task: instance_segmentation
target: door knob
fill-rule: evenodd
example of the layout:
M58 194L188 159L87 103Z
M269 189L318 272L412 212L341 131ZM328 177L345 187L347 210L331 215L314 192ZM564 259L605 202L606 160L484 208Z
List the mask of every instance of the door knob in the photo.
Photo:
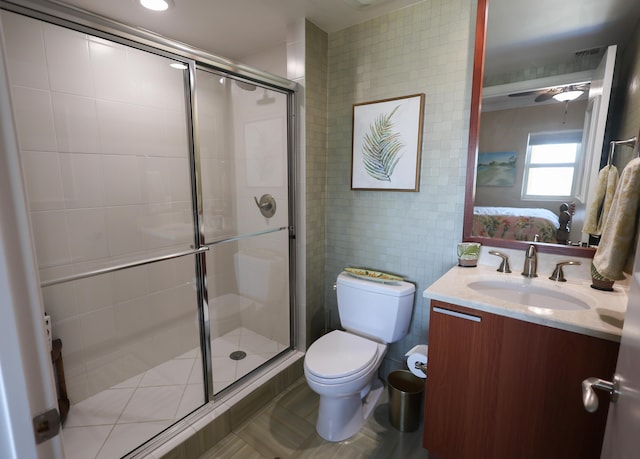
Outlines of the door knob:
M597 388L607 391L610 395L610 401L615 403L620 392L619 387L620 384L618 378L614 378L613 382L608 381L593 377L585 379L582 383L582 397L585 410L591 413L597 411L599 404L599 399L594 389Z

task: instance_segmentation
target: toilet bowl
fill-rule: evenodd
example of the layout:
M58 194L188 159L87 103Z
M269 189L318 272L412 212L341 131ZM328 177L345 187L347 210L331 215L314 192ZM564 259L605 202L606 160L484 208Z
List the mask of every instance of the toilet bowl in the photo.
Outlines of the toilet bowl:
M320 436L329 441L340 441L350 437L359 431L368 415L367 408L374 406L382 390L372 392L371 388L377 377L377 371L387 350L387 346L359 336L337 330L322 337L311 345L305 357L304 368L305 377L310 388L320 395L319 415L316 424L316 429ZM378 381L377 387L382 389L382 384Z
M399 340L405 336L408 331L414 297L415 285L405 282L382 284L357 278L341 272L336 283L339 315L345 330L335 330L319 338L308 348L304 362L304 372L309 387L320 396L319 410L316 428L319 435L326 440L335 442L347 439L359 431L375 406L384 388L377 374L387 350L388 344Z

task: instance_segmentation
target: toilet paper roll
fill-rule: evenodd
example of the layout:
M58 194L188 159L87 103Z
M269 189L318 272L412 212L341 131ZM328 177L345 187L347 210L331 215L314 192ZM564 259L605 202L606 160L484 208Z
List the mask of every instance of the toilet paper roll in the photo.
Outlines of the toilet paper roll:
M404 355L407 357L407 366L412 373L416 376L422 378L426 378L426 374L421 370L415 367L415 363L427 364L428 349L428 345L424 344L415 346Z
M407 361L407 365L412 374L423 379L427 377L424 371L416 367L416 363L427 365L427 355L420 353L413 353L408 356Z

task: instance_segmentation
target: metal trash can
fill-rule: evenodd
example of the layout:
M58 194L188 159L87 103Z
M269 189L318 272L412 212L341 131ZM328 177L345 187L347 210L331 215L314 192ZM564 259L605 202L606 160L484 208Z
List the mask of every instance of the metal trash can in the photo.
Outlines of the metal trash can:
M420 419L423 408L422 402L425 386L425 380L414 375L409 371L403 370L397 370L389 373L388 378L389 412L389 419L392 426L402 432L407 432L414 431L419 427Z

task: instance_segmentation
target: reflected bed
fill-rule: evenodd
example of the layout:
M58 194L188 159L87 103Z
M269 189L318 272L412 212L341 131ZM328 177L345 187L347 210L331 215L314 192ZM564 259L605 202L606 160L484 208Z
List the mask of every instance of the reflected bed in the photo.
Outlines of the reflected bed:
M560 226L559 217L550 210L542 208L485 207L476 205L474 212L472 235L476 236L523 241L533 241L535 235L539 234L539 242L556 243L556 233Z

